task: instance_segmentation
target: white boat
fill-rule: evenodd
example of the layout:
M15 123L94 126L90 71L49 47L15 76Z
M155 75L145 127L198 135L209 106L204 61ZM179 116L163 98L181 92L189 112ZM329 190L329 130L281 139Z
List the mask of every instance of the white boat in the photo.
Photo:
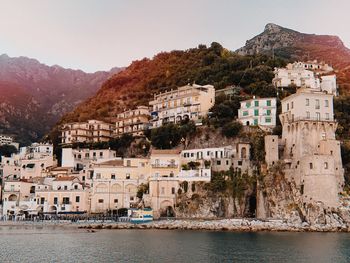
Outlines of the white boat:
M153 210L150 208L146 208L142 209L133 209L131 212L130 222L133 223L137 224L138 223L145 223L152 222L153 220Z

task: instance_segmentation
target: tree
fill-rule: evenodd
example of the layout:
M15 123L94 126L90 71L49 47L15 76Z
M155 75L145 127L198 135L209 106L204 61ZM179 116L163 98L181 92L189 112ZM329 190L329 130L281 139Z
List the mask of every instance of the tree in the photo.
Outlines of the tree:
M232 122L231 122L224 125L222 129L222 134L227 137L230 138L235 137L239 134L243 127L243 126L240 122L236 121Z
M1 145L0 148L0 157L4 156L5 157L10 157L12 154L17 152L17 148L12 145Z

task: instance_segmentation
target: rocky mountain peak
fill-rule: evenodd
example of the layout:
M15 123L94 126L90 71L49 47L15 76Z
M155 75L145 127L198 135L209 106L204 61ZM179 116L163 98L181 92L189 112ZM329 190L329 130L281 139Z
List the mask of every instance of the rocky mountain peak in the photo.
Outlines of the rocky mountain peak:
M269 33L276 33L280 32L283 28L280 26L273 23L270 23L266 24L266 25L264 29L264 32Z

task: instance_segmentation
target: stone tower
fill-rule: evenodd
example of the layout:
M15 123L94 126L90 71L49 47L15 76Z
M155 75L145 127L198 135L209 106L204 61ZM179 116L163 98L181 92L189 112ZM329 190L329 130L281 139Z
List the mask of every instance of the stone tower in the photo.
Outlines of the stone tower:
M305 88L299 88L296 93L289 96L282 100L282 111L280 118L283 129L281 142L284 147L283 158L285 165L285 174L287 179L295 182L302 196L304 203L321 202L326 206L331 207L335 207L339 205L339 193L342 191L344 182L344 171L342 165L340 146L340 142L335 139L335 132L337 128L337 123L334 118L333 109L333 95L313 89Z

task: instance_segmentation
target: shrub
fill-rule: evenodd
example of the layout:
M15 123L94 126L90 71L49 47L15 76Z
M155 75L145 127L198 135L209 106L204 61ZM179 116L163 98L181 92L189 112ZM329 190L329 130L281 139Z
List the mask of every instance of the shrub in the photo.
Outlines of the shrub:
M235 122L231 122L224 125L222 129L222 134L226 137L230 138L235 137L239 134L243 127L241 123L237 121L233 121Z

